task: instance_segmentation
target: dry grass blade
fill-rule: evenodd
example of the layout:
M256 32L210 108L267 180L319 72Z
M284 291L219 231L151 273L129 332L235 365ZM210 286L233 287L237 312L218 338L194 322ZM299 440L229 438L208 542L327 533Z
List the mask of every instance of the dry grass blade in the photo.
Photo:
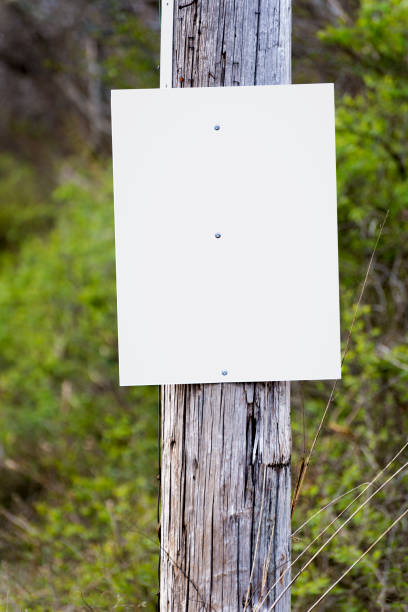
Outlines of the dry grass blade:
M311 458L328 412L333 400L338 381L336 380L333 384L327 403L318 427L309 452L304 462L301 467L301 471L299 475L298 480L293 497L291 511L292 517L296 507ZM342 366L349 350L350 342L361 303L367 284L369 276L380 239L389 214L389 209L383 220L371 255L365 276L359 296L354 312L352 322L347 337L341 363Z
M374 477L369 483L362 483L366 485L362 492L353 499L340 514L333 519L306 547L295 559L285 571L283 572L282 577L289 571L290 571L293 566L310 548L348 509L364 494L366 490L376 482L381 476L403 452L408 446L408 442L406 442L391 459ZM277 583L276 581L270 588L265 596L257 605L254 609L254 612L257 612L266 600L266 599L275 587ZM293 535L299 531L303 526L313 518L312 516L311 519L299 527L298 529Z
M335 517L324 530L319 533L302 551L282 573L279 578L269 589L264 597L264 588L261 594L262 598L254 608L254 612L259 612L259 610L278 583L292 568L309 549L348 509L362 494L362 493L352 500L340 514ZM299 529L300 529L313 519L318 514L337 501L348 494L360 487L372 483L362 483L362 484L348 492L340 496L321 509L303 524ZM363 492L366 490L366 487Z
M354 517L362 508L366 506L373 497L378 493L394 478L402 471L408 467L408 462L407 462L395 472L362 503L339 527L322 545L317 551L299 571L291 581L279 595L267 612L269 612L274 609L276 605L287 591L299 577L302 573L314 560L330 542Z
M367 485L363 491L356 497L353 500L345 509L335 520L356 501L363 495L366 490L376 482L379 478L390 466L403 452L408 446L408 442L406 442L386 465L386 466L379 471L372 480L368 482L362 483L354 488L336 498L330 502L325 506L319 510L314 514L306 521L301 525L292 533L292 537L295 535L314 518L319 514L342 498L346 496L356 490L362 486ZM320 535L325 532L322 532Z
M311 612L333 589L369 552L373 549L380 540L392 530L395 525L405 517L408 513L408 508L374 541L346 571L337 579L313 605L309 608L307 612Z
M327 509L332 506L345 497L349 495L361 487L366 486L365 490L361 494L368 488L373 481L369 482L364 482L338 496L332 500L313 514L312 516L305 521L292 533L292 538L298 533L316 517ZM353 499L350 505L354 503L360 496L360 495ZM337 516L335 520L337 520Z

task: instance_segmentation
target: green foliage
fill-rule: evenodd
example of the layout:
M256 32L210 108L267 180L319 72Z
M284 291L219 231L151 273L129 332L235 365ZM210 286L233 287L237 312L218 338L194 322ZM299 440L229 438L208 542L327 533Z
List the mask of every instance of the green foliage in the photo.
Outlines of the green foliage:
M13 249L31 233L41 231L50 227L55 216L55 209L42 201L42 191L35 176L34 170L30 165L7 154L0 154L0 249Z
M70 170L71 179L61 178L52 196L45 197L33 169L18 159L0 156L0 247L0 404L0 502L3 524L0 528L0 610L54 611L155 609L158 542L155 530L157 389L119 389L117 366L113 221L111 170L104 162L89 162L83 171ZM361 1L356 19L340 22L321 33L331 67L334 54L354 77L349 93L337 92L337 130L342 322L344 344L364 275L385 211L390 211L357 320L338 389L316 449L294 519L294 528L336 497L371 479L406 441L408 426L408 318L407 173L408 81L405 61L408 56L408 1ZM293 587L293 609L304 612L405 508L408 491L407 473L400 475L369 503L311 564ZM348 612L405 611L408 598L407 559L408 524L405 519L331 592L322 608ZM116 13L107 35L103 27L93 33L96 39L104 38L103 80L106 86L155 86L156 79L157 36L142 28L138 21ZM331 522L335 521L302 558L304 562L358 505L346 508L361 488L340 499L314 518L292 539L295 557ZM311 442L331 388L325 383L304 384L307 442ZM303 442L300 394L293 384L294 466L300 462ZM387 473L388 477L407 457L406 451Z
M334 498L373 477L406 442L408 397L407 320L407 200L408 188L407 173L408 81L406 72L408 13L408 2L399 0L384 2L363 0L355 24L344 23L320 33L322 40L343 59L361 80L362 85L358 93L337 96L337 137L341 295L344 337L351 324L355 305L380 226L388 209L389 214L366 290L343 369L343 377L312 463L301 506L295 515L295 525L308 509L310 515ZM347 527L328 545L294 587L294 609L303 611L386 529L404 508L408 492L408 478L405 472L393 482L350 522ZM405 610L408 592L406 556L407 524L405 520L328 595L325 605L336 610L363 612L367 610ZM294 546L296 552L302 551L353 499L360 491L355 491L317 517L304 531ZM315 431L330 390L322 385L305 385L306 411L310 431ZM310 552L314 552L355 509L367 497L368 493L357 502L313 545ZM398 460L378 482L377 486L401 465ZM300 424L295 421L295 430L300 437ZM408 460L406 451L400 461Z
M125 15L121 20L119 14L116 25L107 42L107 57L104 63L104 79L108 87L115 88L150 88L158 86L159 76L158 62L159 50L159 42L157 34L142 26L139 20Z
M118 388L114 260L111 172L110 168L89 178L82 176L56 190L52 200L61 210L56 226L46 238L40 236L27 240L19 253L17 268L14 261L5 262L0 283L1 318L0 335L2 410L0 414L1 441L6 457L13 457L13 471L36 486L33 499L20 501L26 515L23 545L20 549L19 575L7 587L13 591L9 598L33 610L56 610L69 604L81 607L85 601L94 609L135 610L145 602L155 600L157 538L153 527L156 487L154 475L157 389L122 389ZM17 534L8 534L3 546L3 557L14 556ZM18 583L33 575L20 599ZM5 506L13 506L13 500L2 487Z
M350 69L360 76L364 84L360 92L356 96L345 95L340 102L337 115L337 148L339 172L339 224L347 231L341 233L343 276L345 282L355 285L361 275L385 210L390 210L390 219L385 230L385 238L380 245L380 261L390 270L397 259L398 273L404 273L399 262L406 261L408 253L405 237L407 218L407 198L408 180L406 163L408 148L406 136L408 129L408 83L406 70L407 40L405 34L408 23L408 3L404 1L376 2L364 0L355 24L330 28L320 36L329 45L343 54L343 61L350 61ZM407 281L404 274L401 281Z

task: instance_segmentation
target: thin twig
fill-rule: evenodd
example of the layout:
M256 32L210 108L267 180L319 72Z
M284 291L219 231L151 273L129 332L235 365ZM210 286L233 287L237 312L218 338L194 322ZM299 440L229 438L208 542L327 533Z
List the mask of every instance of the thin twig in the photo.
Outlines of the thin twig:
M324 412L318 427L309 452L303 465L302 466L301 473L294 493L291 512L292 516L296 507L311 458L329 409L332 403L335 392L337 386L338 380L335 380L332 387ZM366 287L376 251L386 222L389 214L389 210L387 210L379 231L369 262L358 300L355 308L351 325L347 335L345 347L340 365L343 366L345 358L347 355L349 350L350 342L361 303Z
M360 555L360 556L341 576L337 579L313 605L309 608L307 612L311 612L335 587L365 556L369 553L384 536L392 530L395 525L405 517L408 513L408 507L384 532Z
M302 417L303 439L303 449L302 453L301 462L296 483L292 500L291 511L291 519L293 516L294 510L297 502L303 480L303 475L305 470L306 460L306 439L305 416L304 395L304 391L302 382L300 382L301 407L302 411Z

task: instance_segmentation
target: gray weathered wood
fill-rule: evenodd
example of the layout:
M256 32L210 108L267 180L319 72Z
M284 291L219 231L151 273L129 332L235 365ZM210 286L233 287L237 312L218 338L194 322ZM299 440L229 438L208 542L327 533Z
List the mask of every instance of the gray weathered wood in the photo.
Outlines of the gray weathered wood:
M225 612L244 610L252 571L248 610L252 610L276 582L259 611L267 610L289 581L290 572L282 575L290 563L290 469L291 447L290 414L290 389L288 383L252 383L248 384L180 385L164 386L162 394L162 479L160 608L164 612L213 610ZM175 0L173 74L173 87L247 85L290 83L291 77L291 0ZM291 610L289 590L275 608L279 612ZM180 159L180 175L176 177L182 189L183 159ZM249 290L250 278L236 291ZM254 299L263 299L260 286L254 293Z
M203 87L215 86L283 84L291 82L291 0L195 0L175 0L173 74L173 86Z

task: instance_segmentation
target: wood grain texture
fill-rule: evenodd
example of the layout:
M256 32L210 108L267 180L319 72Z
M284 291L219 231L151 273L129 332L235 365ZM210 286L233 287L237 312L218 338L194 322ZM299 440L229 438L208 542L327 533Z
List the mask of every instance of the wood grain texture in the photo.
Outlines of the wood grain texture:
M175 0L174 29L173 87L193 87L285 84L291 82L291 0L195 0Z
M248 610L252 610L276 582L270 594L258 609L265 612L289 581L291 572L281 575L290 564L290 462L291 456L290 383L270 383L191 385L170 385L162 388L162 476L160 609L167 612L211 610L225 612L244 610L252 571ZM291 0L175 0L174 24L173 87L260 85L289 83L291 79ZM289 590L274 609L280 612L290 611L290 594ZM177 179L182 185L182 160L180 160L180 175Z
M261 526L251 591L251 604L258 602L274 583L278 583L261 609L266 611L289 578L289 573L280 578L290 559L290 460L291 450L288 383L253 383L249 384L180 385L164 387L163 403L162 511L161 610L201 610L236 611L244 608L255 551L259 521ZM276 609L282 611L290 609L289 596L281 600Z

